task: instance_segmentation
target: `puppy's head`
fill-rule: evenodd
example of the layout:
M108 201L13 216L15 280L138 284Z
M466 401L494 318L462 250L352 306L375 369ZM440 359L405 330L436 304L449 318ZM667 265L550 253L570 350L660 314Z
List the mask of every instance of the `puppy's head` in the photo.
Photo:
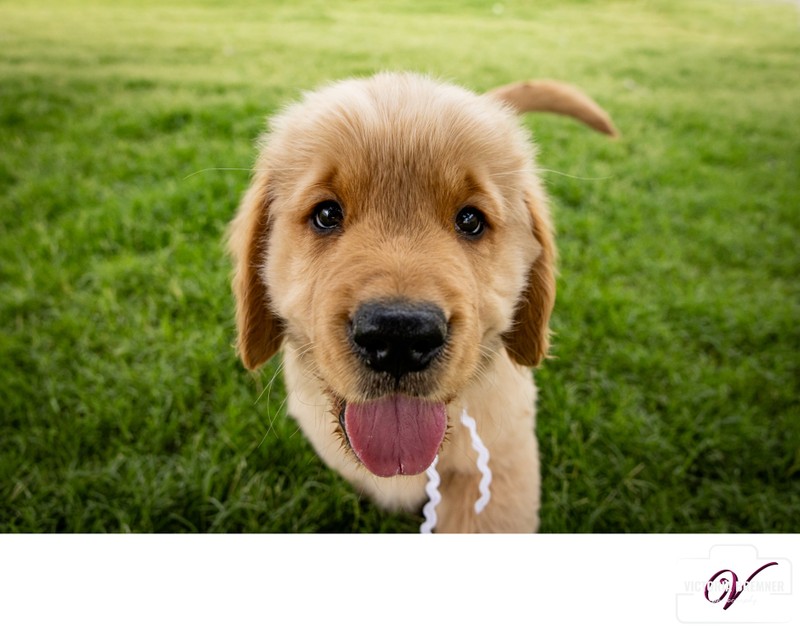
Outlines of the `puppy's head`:
M264 142L252 182L231 228L230 247L234 258L239 352L246 367L254 370L287 342L301 359L304 370L327 392L347 443L362 463L376 475L417 474L427 469L439 449L447 423L445 407L503 347L519 365L536 365L547 354L548 321L554 302L554 244L544 197L532 165L533 147L513 112L524 109L502 94L479 95L413 75L382 74L367 80L344 81L309 95L274 118Z

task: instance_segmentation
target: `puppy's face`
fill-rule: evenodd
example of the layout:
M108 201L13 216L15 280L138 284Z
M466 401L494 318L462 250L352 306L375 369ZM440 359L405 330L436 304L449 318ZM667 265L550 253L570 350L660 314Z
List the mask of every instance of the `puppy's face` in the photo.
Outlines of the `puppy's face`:
M238 300L241 355L250 368L262 363L285 340L299 356L303 367L328 395L344 439L358 459L375 475L417 474L427 469L440 447L447 422L445 408L504 346L519 364L536 364L546 351L548 319L553 301L553 249L548 218L531 163L532 150L514 115L493 99L413 76L381 75L370 80L345 82L313 94L275 119L261 154L253 184L233 226L231 242L238 268L234 284Z

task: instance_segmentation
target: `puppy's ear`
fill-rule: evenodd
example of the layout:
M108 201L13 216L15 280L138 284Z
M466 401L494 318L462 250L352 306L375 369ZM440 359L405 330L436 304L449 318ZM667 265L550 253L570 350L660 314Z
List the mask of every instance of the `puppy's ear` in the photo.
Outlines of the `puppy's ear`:
M533 219L533 235L541 248L541 252L531 266L527 281L527 286L517 304L512 327L503 337L504 343L512 359L520 365L537 366L547 355L550 334L549 319L554 305L556 292L555 271L556 253L552 227L542 197L530 190L526 195L526 203Z
M234 273L232 286L236 304L237 339L237 349L245 367L251 370L258 368L279 350L283 336L283 323L272 313L268 296L261 274L266 257L268 234L270 228L268 186L266 174L258 171L242 201L236 216L230 226L228 237L228 248L234 263Z

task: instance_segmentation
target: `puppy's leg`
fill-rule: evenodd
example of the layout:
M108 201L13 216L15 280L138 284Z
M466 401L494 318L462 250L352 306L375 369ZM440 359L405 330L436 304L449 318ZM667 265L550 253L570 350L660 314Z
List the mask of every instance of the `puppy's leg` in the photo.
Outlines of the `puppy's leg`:
M491 500L480 514L476 514L474 505L479 496L479 485L481 476L476 467L475 472L453 471L442 472L441 488L446 489L438 509L438 523L435 532L444 533L529 533L537 531L539 521L538 514L540 502L540 480L537 438L531 433L519 436L514 449L498 455L489 463L492 471Z
M441 477L440 490L443 498L438 508L437 532L504 532L531 533L538 529L538 513L540 501L540 468L538 446L535 433L536 391L530 371L513 363L505 351L501 351L479 379L471 383L460 400L453 402L448 410L451 428L437 468ZM481 513L476 514L474 506L480 495L481 472L477 464L477 455L468 429L457 421L465 410L475 420L477 432L489 454L488 465L492 473L491 498Z

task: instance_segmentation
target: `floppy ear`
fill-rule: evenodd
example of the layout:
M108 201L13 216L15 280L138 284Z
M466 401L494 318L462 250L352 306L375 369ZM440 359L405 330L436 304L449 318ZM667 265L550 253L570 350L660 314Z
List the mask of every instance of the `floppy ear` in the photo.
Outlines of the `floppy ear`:
M512 327L503 337L505 345L512 359L522 365L536 366L546 357L549 344L549 320L555 300L555 262L556 254L552 228L543 195L538 193L536 187L532 187L527 191L525 200L533 219L533 235L541 247L541 253L532 265L527 282L527 286L517 306ZM576 87L556 81L541 80L537 81L523 81L499 87L489 91L486 95L507 105L519 114L527 112L549 112L573 117L599 132L612 136L619 135L609 115L594 101Z
M266 257L268 234L270 228L267 174L258 171L254 177L249 189L243 199L236 216L230 226L228 238L228 248L234 263L234 273L232 285L236 303L237 338L237 349L245 367L251 370L256 369L279 350L283 336L283 324L271 311L269 299L261 274Z
M526 287L517 304L512 327L503 337L504 343L512 359L518 364L528 366L537 366L547 355L550 334L549 319L554 305L556 292L555 271L555 263L556 253L551 223L541 196L529 191L524 198L533 219L533 236L541 247L541 252L532 264L528 276Z

